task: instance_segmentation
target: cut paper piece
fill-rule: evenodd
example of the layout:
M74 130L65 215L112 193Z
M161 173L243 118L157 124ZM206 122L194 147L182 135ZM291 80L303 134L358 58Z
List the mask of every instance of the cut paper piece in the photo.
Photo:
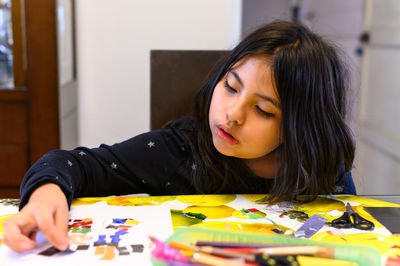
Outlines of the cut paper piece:
M95 249L95 255L101 255L101 260L111 260L115 258L116 254L116 247L114 246L97 246Z
M76 250L88 250L89 249L89 245L81 245L77 246Z
M202 223L204 221L203 220L195 218L195 217L184 216L182 211L181 210L177 210L171 209L171 218L173 223L174 231L179 229L182 228L193 225L198 223Z
M238 211L234 211L232 214L232 216L233 216L240 219L259 219L264 218L266 217L266 213L262 212L255 208L251 208L247 209L243 209Z
M60 252L59 250L54 247L49 247L49 248L37 254L47 256L51 256L55 254Z
M332 210L332 211L325 213L327 214L334 217L343 215L343 212L338 210Z
M144 248L145 247L141 244L136 244L138 245L131 245L132 251L133 252L139 252L139 253L143 252Z
M68 238L70 242L70 244L77 245L85 245L91 242L94 238L93 236L85 235L87 234L77 233L70 233L68 236Z
M295 204L293 202L289 202L285 201L278 204L275 204L267 207L267 208L272 210L276 212L282 212L294 207L295 207Z
M396 207L365 207L364 209L378 221L382 224L393 234L400 234L400 223L399 225L400 217L400 208Z
M129 218L128 218L126 222L125 223L125 224L130 225L136 225L140 222Z
M128 220L126 219L122 219L114 218L112 222L114 223L123 224Z
M129 255L129 251L128 251L127 247L117 247L118 253L119 251L119 256L122 256Z
M93 220L89 218L84 218L86 219L75 219L73 220L71 219L70 218L68 227L70 232L73 232L85 234L89 233L91 231L91 227L93 222Z
M276 212L282 212L283 211L283 207L282 209L279 205L273 205L269 208L272 210Z
M250 219L265 219L269 221L278 228L276 229L278 230L273 229L272 231L279 234L283 234L284 232L284 231L277 223L270 219L266 217L265 218L266 214L264 213L259 211L259 210L255 208L252 208L248 209L242 209L240 213L240 215L244 216Z
M315 234L320 229L324 226L327 221L327 219L315 214L305 221L303 225L293 234L294 237L303 238L309 238Z
M343 230L337 228L333 228L327 231L326 232L332 235L336 235L338 236L346 234L343 232Z
M251 208L249 209L242 209L241 214L246 216L251 219L257 219L264 218L266 215L266 213L262 212L255 208Z
M49 244L42 233L38 231L37 245L34 249L20 254L14 252L4 245L0 246L0 257L4 260L4 265L17 266L27 265L34 266L39 266L54 265L60 266L81 265L96 265L102 262L107 262L107 265L131 265L133 261L136 265L152 265L149 246L150 242L148 235L151 235L164 240L173 233L170 210L167 206L150 206L128 207L101 205L81 205L77 206L72 206L70 213L70 227L69 238L71 245L69 251L60 252ZM90 226L91 232L73 232L72 229L77 228L83 229Z
M292 208L296 205L292 202L284 201L278 204L280 206L278 207L285 208Z
M279 215L280 218L284 218L286 216L290 218L290 219L294 219L300 222L304 222L310 217L305 212L294 210L288 209L290 210L284 211Z
M284 233L284 235L290 235L295 231L291 230L286 230Z

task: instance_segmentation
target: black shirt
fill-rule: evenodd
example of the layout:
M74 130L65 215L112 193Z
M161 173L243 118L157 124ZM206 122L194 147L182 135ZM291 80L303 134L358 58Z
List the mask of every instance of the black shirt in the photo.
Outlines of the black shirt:
M21 199L21 208L26 204L31 193L39 186L46 183L54 183L60 186L67 198L69 205L74 197L119 195L135 193L148 193L154 195L196 194L197 192L192 181L192 171L196 171L196 167L188 141L184 136L188 136L194 142L196 126L196 121L190 117L185 117L171 124L170 129L156 130L142 134L120 143L110 146L103 144L98 148L89 149L82 146L70 151L62 150L54 150L47 153L34 164L27 172L20 187ZM250 191L229 191L233 193L268 193L273 180L253 176L249 176L252 182L260 185L252 187ZM350 177L351 184L344 183L338 186L342 193L356 194L350 173L348 174L346 183Z

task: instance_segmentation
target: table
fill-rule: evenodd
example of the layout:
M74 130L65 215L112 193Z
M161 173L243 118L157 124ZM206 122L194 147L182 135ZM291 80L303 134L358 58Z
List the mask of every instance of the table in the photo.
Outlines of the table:
M382 201L389 202L393 203L400 204L400 195L360 195L360 197L364 197L372 199L374 199Z
M333 243L340 243L364 245L376 248L383 257L392 258L400 255L400 236L392 234L362 208L367 207L400 207L396 202L400 202L400 196L374 196L366 197L346 195L328 196L319 196L317 200L309 203L283 202L277 205L268 205L265 200L267 195L255 194L242 194L240 195L189 195L167 196L136 196L84 198L75 199L72 204L73 207L82 206L97 208L99 213L108 206L140 206L144 207L155 206L167 208L171 212L172 226L171 232L185 227L198 228L220 229L232 232L249 232L267 235L277 235L276 227L271 220L280 225L286 235L291 235L303 224L307 217L317 214L331 221L341 215L345 209L345 205L348 201L360 215L375 223L375 229L371 231L364 231L356 229L336 229L326 225L313 236L310 240L327 241ZM0 200L0 222L17 211L17 207L12 205L17 202L10 200ZM120 249L110 247L107 252L115 254L107 257L105 248L101 248L103 256L97 256L96 259L116 261L123 256ZM70 224L70 230L80 230L85 227L83 222L74 223L71 219ZM244 209L265 217L265 219L250 219ZM160 225L170 222L166 219L157 221ZM380 199L385 199L393 202L380 201ZM0 237L3 229L0 225ZM157 231L157 225L153 231ZM158 211L162 209L153 209Z

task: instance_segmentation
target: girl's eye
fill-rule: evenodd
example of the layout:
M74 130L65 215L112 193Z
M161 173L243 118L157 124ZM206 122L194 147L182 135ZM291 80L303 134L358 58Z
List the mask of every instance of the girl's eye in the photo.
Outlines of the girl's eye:
M274 114L272 113L267 112L263 110L258 106L256 106L257 111L262 115L268 117L268 118L273 117L274 117Z
M224 87L230 92L235 93L238 91L236 90L232 87L229 85L227 80L224 81Z

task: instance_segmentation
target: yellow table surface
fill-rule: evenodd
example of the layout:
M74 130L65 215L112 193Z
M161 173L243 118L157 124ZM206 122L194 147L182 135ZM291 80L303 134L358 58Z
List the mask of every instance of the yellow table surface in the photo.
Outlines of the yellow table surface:
M170 207L173 226L174 230L188 226L258 233L268 235L275 234L276 226L266 219L251 219L242 213L242 209L257 209L258 214L274 221L284 230L286 235L290 235L302 225L304 219L292 217L302 212L310 217L315 213L331 221L336 218L340 217L345 210L345 205L348 201L361 216L375 223L375 229L371 231L364 231L356 229L336 229L326 225L311 238L312 240L327 241L337 243L344 243L369 246L377 249L381 255L388 257L400 256L400 236L392 234L362 208L365 207L400 207L398 204L378 200L364 197L340 195L336 196L319 196L316 201L301 204L293 202L289 203L285 202L280 205L269 205L265 200L266 195L256 194L243 194L239 195L190 195L168 196L135 196L78 198L73 201L72 206L98 204L121 206L142 206L161 205ZM15 201L4 199L0 201L0 238L3 234L2 222L18 211ZM185 214L189 212L206 215L206 219L201 219Z

